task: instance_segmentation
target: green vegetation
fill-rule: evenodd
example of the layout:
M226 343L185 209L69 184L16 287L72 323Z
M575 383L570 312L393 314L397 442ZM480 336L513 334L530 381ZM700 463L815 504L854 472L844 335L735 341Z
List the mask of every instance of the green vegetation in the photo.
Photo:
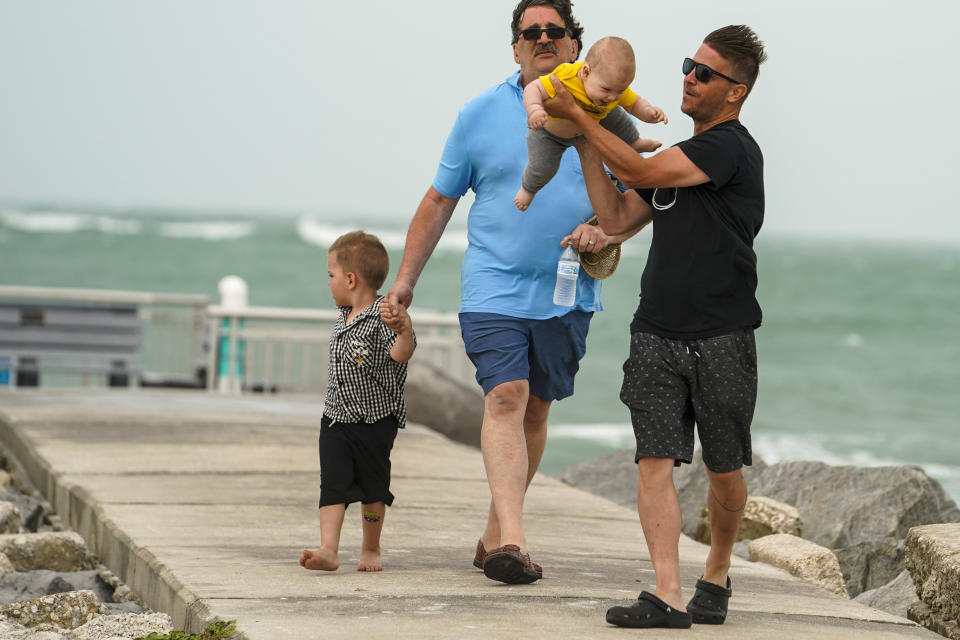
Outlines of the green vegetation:
M155 632L135 640L218 640L230 638L236 631L236 620L229 621L217 621L210 625L202 632L198 634L181 631L171 631L170 633L161 635Z

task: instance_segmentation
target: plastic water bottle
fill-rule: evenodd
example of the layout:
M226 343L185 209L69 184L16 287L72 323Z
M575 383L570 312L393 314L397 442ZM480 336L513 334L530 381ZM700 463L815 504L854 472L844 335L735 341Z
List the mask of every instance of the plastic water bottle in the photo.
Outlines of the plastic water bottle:
M576 289L580 265L577 253L569 243L564 249L558 261L556 284L553 296L553 304L560 306L573 306L576 296Z

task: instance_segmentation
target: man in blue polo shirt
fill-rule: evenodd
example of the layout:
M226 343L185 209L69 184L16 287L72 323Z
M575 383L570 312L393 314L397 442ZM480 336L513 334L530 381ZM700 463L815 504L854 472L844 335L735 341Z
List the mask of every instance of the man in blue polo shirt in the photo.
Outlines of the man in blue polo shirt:
M512 50L520 70L467 103L461 110L446 143L434 181L421 202L410 225L396 281L386 296L392 301L409 307L415 284L450 219L460 197L471 189L477 194L468 219L468 245L462 265L460 321L467 352L474 364L486 399L480 444L492 497L487 526L477 546L474 562L489 578L507 583L530 583L542 577L542 569L530 561L521 519L524 493L538 467L546 440L547 415L552 401L573 395L573 378L585 351L585 340L592 312L601 310L600 283L580 271L574 307L554 306L552 298L562 241L566 236L579 251L595 252L624 237L608 237L596 227L584 223L593 215L576 152L564 153L559 172L524 213L512 204L527 159L526 142L527 124L522 99L523 86L561 64L578 59L582 29L572 15L570 0L522 0L513 11Z

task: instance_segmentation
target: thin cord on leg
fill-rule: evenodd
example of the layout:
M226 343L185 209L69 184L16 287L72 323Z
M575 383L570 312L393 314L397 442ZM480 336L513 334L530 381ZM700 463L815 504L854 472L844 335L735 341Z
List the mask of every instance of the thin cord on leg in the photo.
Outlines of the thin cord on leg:
M721 501L719 499L714 490L711 484L709 488L711 495L718 505L726 511L732 513L743 511L745 507L748 498L745 494L744 503L738 508L734 509L728 507ZM746 490L746 484L744 480L744 487Z

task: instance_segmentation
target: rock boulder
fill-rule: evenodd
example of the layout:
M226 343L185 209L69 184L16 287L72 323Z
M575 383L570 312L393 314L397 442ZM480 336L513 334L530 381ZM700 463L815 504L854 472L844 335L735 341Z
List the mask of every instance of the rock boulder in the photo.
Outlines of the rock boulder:
M839 560L849 594L857 594L881 587L889 583L904 571L904 540L890 537L876 540L868 540L855 545L833 550Z
M21 515L19 509L11 502L0 502L0 534L6 534L19 533L21 530Z
M484 401L479 386L468 387L452 379L434 366L420 362L410 362L405 389L405 398L408 420L427 426L455 441L479 448L484 405ZM421 342L427 338L421 337Z
M737 535L736 541L751 540L777 533L786 533L797 536L801 536L801 525L798 510L792 506L769 498L758 496L752 496L747 499ZM709 545L711 538L708 509L704 506L694 539Z
M90 570L71 572L58 572L46 570L34 570L13 573L0 580L0 605L62 592L79 591L92 591L101 603L111 602L115 588L105 582L98 574L98 570Z
M789 534L775 534L754 540L750 544L750 559L755 562L764 562L785 570L793 575L822 587L844 597L848 597L843 578L836 556L828 549L812 542Z
M905 567L900 542L912 526L943 522L956 517L956 505L945 493L939 483L918 467L910 466L861 468L849 466L832 466L817 462L779 462L749 477L749 492L768 496L795 505L803 521L805 538L836 551L849 591L853 595L885 584L895 578Z
M46 510L41 502L26 494L11 488L4 491L0 491L0 501L8 502L13 504L18 508L21 518L21 530L28 531L36 531L43 523L46 514Z
M921 469L913 466L875 467L831 466L820 462L800 461L785 461L767 467L759 474L754 473L747 479L750 494L767 496L796 506L804 523L804 537L830 549L849 547L866 540L878 540L892 537L902 540L912 526L943 522L954 516L956 505L943 492L942 487Z
M955 620L948 620L939 615L928 605L922 601L918 601L909 606L907 616L911 620L932 631L951 640L960 640L960 624Z
M960 627L957 623L960 616L960 524L953 523L916 527L910 530L905 543L906 566L920 597L920 602L910 607L907 617L947 637L960 639Z
M0 608L0 612L24 627L50 626L54 628L73 629L83 625L102 613L101 605L92 591L77 591L40 597L10 604Z
M637 469L634 461L635 449L623 449L594 460L573 465L565 469L560 480L569 485L585 490L632 509L636 509L637 491Z
M173 626L170 616L163 613L150 612L137 614L128 613L119 615L95 617L89 622L70 632L70 640L101 640L113 638L142 638L152 633L164 635L170 632Z
M880 587L866 591L857 596L854 600L871 607L902 617L906 617L910 605L917 601L917 595L915 587L908 571L905 570L889 583Z
M17 571L30 571L36 569L46 569L56 571L77 571L95 568L97 564L96 559L89 553L81 536L74 532L44 532L34 533L0 535L0 553L4 553L10 560Z

